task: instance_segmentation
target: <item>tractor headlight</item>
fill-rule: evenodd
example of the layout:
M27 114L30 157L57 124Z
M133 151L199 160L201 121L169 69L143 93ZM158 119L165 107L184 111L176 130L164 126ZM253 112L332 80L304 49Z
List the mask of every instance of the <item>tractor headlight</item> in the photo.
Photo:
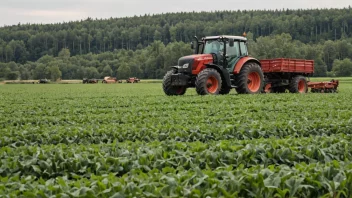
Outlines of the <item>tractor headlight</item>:
M189 64L190 63L187 63L182 66L184 68L188 68Z

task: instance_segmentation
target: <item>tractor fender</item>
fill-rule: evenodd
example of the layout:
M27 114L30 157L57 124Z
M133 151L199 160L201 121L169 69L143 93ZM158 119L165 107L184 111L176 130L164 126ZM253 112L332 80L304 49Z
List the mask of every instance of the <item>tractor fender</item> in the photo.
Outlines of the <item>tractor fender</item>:
M234 68L234 69L233 73L236 74L240 74L238 73L242 70L241 69L245 63L246 64L248 62L255 62L261 67L260 61L252 57L242 57L236 64Z
M221 76L222 80L223 78L223 84L224 82L227 87L231 87L231 84L230 77L229 73L227 69L222 67L215 64L211 64L213 63L209 64L205 64L206 68L212 68L218 71Z

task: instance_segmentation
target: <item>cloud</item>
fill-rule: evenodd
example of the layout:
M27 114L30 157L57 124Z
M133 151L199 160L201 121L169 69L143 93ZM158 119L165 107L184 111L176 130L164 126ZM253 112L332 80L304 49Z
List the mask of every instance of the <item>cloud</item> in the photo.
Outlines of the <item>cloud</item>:
M18 15L26 16L31 17L43 17L60 18L75 18L80 17L86 15L86 13L84 12L71 10L31 10L27 11L19 12Z
M297 0L293 1L279 0L249 0L223 0L219 2L208 0L0 0L0 26L5 24L8 25L17 24L18 22L25 23L54 23L68 21L73 21L88 18L86 17L97 18L124 17L136 16L147 14L157 14L170 12L213 11L218 10L269 9L284 9L288 8L292 9L305 8L340 8L347 7L352 4L349 0Z
M87 18L90 14L80 10L69 10L65 9L59 10L58 9L52 10L27 9L19 8L9 8L5 9L0 7L0 27L4 25L11 25L19 23L25 24L26 23L55 23L73 21Z

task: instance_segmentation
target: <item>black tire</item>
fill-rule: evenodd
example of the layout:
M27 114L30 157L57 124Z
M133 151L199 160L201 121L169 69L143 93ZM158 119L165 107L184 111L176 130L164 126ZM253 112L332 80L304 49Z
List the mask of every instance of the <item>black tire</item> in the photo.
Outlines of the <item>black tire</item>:
M219 94L225 95L230 93L229 92L231 91L231 88L227 87L224 87L224 84L223 86L219 92Z
M286 89L286 87L284 86L281 86L277 87L273 87L272 89L272 93L285 93Z
M170 96L175 95L184 95L186 91L187 88L183 86L172 86L171 83L171 75L175 73L176 73L176 69L171 69L173 70L168 71L165 75L163 79L163 83L162 84L163 90L165 94Z
M236 89L237 93L242 94L257 94L262 92L264 85L264 76L261 68L257 63L253 62L248 62L250 63L246 63L242 68L240 72L236 77L236 81L235 84L237 88ZM256 72L259 76L260 80L260 84L258 90L254 91L252 91L249 89L248 82L248 77L251 72Z
M219 94L222 86L222 80L220 75L217 70L211 68L207 68L203 70L197 75L196 83L195 81L196 92L200 95L205 95L210 94L215 95ZM212 79L215 84L209 84L207 80Z
M308 89L307 81L305 77L300 75L296 76L291 80L289 87L289 91L292 93L307 93Z

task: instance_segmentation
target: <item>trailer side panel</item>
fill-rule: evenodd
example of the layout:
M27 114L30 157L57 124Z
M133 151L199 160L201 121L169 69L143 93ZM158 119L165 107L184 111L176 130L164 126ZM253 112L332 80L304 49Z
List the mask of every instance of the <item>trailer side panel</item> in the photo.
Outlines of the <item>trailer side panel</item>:
M266 59L260 60L261 66L264 73L273 73L277 72L282 73L297 73L312 74L314 71L314 60L294 59L279 58L277 59Z

